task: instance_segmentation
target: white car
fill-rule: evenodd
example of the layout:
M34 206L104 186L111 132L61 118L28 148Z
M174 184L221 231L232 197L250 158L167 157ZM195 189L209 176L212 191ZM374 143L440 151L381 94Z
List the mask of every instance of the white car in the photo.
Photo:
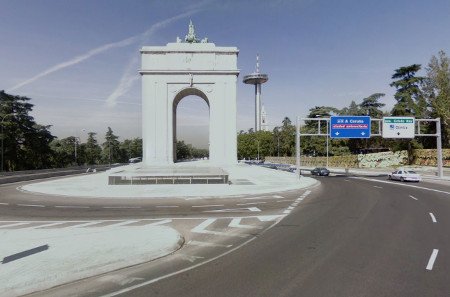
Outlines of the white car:
M406 170L400 170L392 172L388 175L388 179L392 180L407 181L412 181L417 182L421 181L421 176L415 172L414 171Z

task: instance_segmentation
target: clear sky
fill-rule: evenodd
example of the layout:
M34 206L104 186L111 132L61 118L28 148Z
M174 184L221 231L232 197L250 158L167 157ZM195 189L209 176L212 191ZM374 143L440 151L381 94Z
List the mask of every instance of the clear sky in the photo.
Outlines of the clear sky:
M288 0L256 1L244 0L176 1L60 0L0 0L0 88L14 94L29 96L35 105L34 116L39 124L53 125L51 132L58 137L76 135L86 139L84 130L97 132L101 139L109 125L121 139L141 136L139 61L139 48L144 45L164 45L186 35L188 22L192 19L199 37L206 36L218 46L237 46L239 50L238 66L241 71L238 84L238 130L247 130L254 125L254 88L242 83L242 77L255 70L255 54L260 53L261 71L269 75L269 81L263 85L262 97L271 127L279 124L284 117L305 116L310 108L316 105L346 106L353 100L360 102L362 98L376 92L387 93L382 100L389 110L394 103L394 90L389 85L394 69L415 63L426 65L432 56L443 50L450 55L450 0L379 0L375 1L355 0ZM204 146L207 141L207 104L192 97L180 102L178 123L183 126L181 134L186 140Z

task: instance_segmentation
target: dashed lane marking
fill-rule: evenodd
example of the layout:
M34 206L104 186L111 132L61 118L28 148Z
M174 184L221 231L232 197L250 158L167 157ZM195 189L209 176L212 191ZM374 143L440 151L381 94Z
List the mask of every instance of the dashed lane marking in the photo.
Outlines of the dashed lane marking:
M255 202L243 203L235 204L239 206L249 205L264 204L268 202L259 201L261 202Z
M291 202L296 200L294 199L286 199L284 200L280 200L276 201L277 203L284 202Z
M402 184L402 183L386 181L368 178L358 177L350 177L354 179L358 179L376 182L388 184L400 186L409 187L426 190L435 192L442 193L448 195L450 195L450 192L440 190L418 186L406 184Z
M0 205L9 205L9 203L0 203Z
M378 188L382 188L384 187L378 186L374 186L373 187Z
M220 213L223 212L242 212L246 210L252 212L261 212L261 210L259 208L255 207L250 207L246 208L242 208L228 209L212 210L208 211L203 211L206 212Z
M156 206L156 208L177 208L180 206L172 205L163 205L159 206Z
M411 195L409 195L409 197L415 200L417 200L419 199Z
M439 251L438 249L433 249L433 251L429 259L428 263L426 267L427 270L432 270Z
M143 207L137 206L105 206L101 208L108 209L139 209Z
M200 208L215 207L222 207L225 205L195 205L191 207L196 208Z
M45 205L29 204L17 204L17 206L28 207L45 207Z
M430 212L429 214L431 218L433 223L437 223L436 217L435 217L433 213Z
M86 209L91 207L85 206L72 206L64 205L60 206L62 205L53 206L56 208L61 208L76 209Z

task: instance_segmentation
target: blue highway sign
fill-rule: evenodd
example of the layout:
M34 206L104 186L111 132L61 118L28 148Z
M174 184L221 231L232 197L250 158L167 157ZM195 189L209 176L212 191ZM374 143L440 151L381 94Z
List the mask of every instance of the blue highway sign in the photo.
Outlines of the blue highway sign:
M369 116L331 116L330 121L330 138L370 138L371 125L371 121Z

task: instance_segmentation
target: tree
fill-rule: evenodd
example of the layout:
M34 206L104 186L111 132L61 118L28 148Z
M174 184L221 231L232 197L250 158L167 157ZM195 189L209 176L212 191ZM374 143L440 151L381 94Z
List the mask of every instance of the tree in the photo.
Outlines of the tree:
M426 69L427 76L424 82L424 91L425 91L430 109L430 116L433 118L441 118L441 130L443 147L450 148L450 60L446 55L444 51L440 51L437 57L433 55ZM431 125L428 132L435 133L434 125Z
M425 117L426 113L426 102L420 87L425 77L419 77L415 74L421 69L421 65L417 64L398 68L392 76L393 81L389 86L397 88L394 97L397 102L394 106L392 112L391 112L393 116L406 116L410 115L419 118Z
M386 106L384 105L386 104L378 102L381 97L385 96L385 94L383 93L375 93L364 99L360 105L360 107L362 114L363 115L367 115L371 117L372 118L379 118L383 115L383 111L379 108Z
M104 162L108 163L115 163L120 162L120 143L118 140L118 136L115 135L110 127L109 126L105 136L105 141L102 145L103 148L102 153L102 158Z
M49 131L50 126L45 126L39 125L35 122L33 117L29 115L33 108L33 104L29 103L31 99L27 97L12 95L6 93L0 90L0 121L2 121L3 135L1 135L3 142L4 169L9 170L42 169L50 166L51 153L50 144L55 137Z
M89 165L99 164L101 159L102 150L96 139L96 133L92 132L89 132L88 135L87 141L85 147L85 163Z

